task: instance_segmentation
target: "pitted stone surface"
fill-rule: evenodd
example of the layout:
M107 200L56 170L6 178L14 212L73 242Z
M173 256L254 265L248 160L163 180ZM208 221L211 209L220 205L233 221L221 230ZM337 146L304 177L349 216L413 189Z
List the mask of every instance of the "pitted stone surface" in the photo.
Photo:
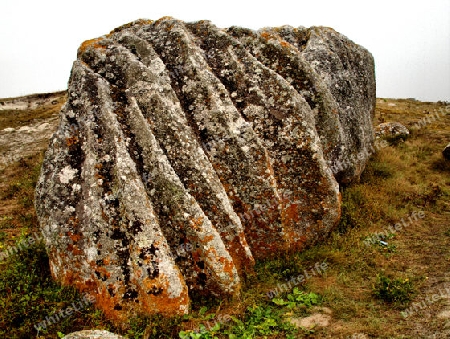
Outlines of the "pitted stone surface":
M405 139L409 136L410 132L405 126L400 123L396 122L385 122L387 123L382 123L375 127L375 135L377 139L382 138L386 138L390 139L395 138L400 138Z
M339 182L349 182L358 177L367 159L358 159L335 177L329 166L371 146L373 141L371 123L375 100L373 59L366 50L329 28L295 29L288 27L255 31L239 28L219 29L206 20L189 24L170 18L163 18L157 21L139 20L119 28L107 35L81 44L69 81L68 100L61 112L59 128L52 138L46 155L36 193L36 208L48 249L53 278L96 297L96 303L110 318L124 322L130 314L143 313L182 314L188 312L190 298L200 295L237 296L240 291L240 279L255 261L285 251L297 251L324 238L340 219ZM338 92L337 86L347 86Z

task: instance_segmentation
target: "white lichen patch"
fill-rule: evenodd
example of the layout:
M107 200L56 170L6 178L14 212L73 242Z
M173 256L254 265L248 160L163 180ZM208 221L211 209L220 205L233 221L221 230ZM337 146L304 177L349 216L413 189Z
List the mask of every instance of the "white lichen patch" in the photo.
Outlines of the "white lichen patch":
M77 170L70 167L71 166L65 166L59 174L59 179L62 184L67 184L72 180L73 180L76 175L78 171Z

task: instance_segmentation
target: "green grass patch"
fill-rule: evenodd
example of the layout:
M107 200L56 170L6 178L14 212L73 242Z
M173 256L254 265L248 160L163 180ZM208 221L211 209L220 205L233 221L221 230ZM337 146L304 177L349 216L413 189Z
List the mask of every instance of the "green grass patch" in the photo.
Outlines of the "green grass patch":
M47 254L42 244L37 244L28 248L23 248L16 254L9 257L0 264L0 337L9 338L25 338L38 333L36 326L43 322L47 316L51 316L74 303L79 302L83 297L76 292L73 288L63 287L53 281L50 272ZM72 329L77 327L71 318L67 317L39 332L43 334L57 330L63 332L67 329ZM78 321L82 320L89 325L88 315L92 308L80 309L76 317Z
M396 278L389 278L383 274L379 274L376 281L375 285L373 289L373 294L376 298L384 301L389 303L393 303L404 304L412 300L415 293L413 282L407 278L406 279Z
M179 338L184 339L212 339L221 338L236 339L241 338L245 339L262 338L269 336L281 336L284 338L296 338L299 331L296 327L289 322L290 315L304 313L304 310L316 305L320 304L322 299L320 295L313 293L306 293L295 287L292 292L287 294L285 298L274 298L271 302L247 307L246 311L242 318L234 316L222 317L223 321L210 321L205 324L201 324L197 330L180 331ZM215 314L211 314L209 319L214 318ZM308 333L314 332L309 330L303 330Z

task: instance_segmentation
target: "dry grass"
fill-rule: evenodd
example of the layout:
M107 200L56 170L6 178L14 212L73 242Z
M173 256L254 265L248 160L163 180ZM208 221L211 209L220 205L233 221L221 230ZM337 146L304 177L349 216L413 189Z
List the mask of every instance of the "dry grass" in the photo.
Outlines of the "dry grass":
M24 101L30 100L34 100L40 96L41 101L47 99L47 102L44 103L35 108L31 107L27 109L11 110L0 110L0 130L8 127L15 128L28 125L34 122L42 120L51 117L59 112L63 103L66 101L66 97L65 92L60 92L48 95L48 99L45 94L36 95L28 97L24 97ZM12 102L14 99L0 99L0 102L7 103Z

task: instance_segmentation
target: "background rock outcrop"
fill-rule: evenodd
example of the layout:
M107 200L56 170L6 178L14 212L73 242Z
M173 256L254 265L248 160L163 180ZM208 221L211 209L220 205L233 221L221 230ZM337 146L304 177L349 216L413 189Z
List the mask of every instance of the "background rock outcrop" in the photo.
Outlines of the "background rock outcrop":
M256 31L239 28L219 29L207 21L186 23L168 17L155 22L140 20L121 27L107 35L81 44L69 81L68 100L61 112L60 126L52 138L46 155L36 193L36 208L48 249L54 279L95 296L97 305L110 317L121 322L131 313L182 314L188 312L189 300L199 294L234 296L240 292L240 279L257 259L287 251L299 250L325 237L340 219L339 181L345 183L357 179L368 159L356 155L368 153L373 141L371 121L376 101L373 58L366 50L329 28L296 29L289 27ZM330 166L344 162L348 165L333 174Z
M377 139L381 138L385 138L389 140L397 140L402 139L403 141L407 139L410 133L410 132L405 126L398 122L385 122L387 123L382 123L375 127L374 132Z

